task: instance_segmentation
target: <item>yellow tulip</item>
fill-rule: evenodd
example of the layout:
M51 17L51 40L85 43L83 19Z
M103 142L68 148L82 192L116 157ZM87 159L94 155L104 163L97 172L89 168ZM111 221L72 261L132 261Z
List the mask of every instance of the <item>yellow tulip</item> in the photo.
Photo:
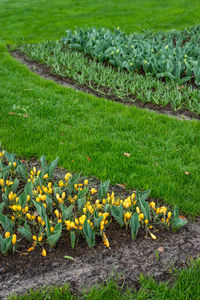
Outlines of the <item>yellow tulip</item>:
M59 218L59 211L56 209L54 212L57 218Z
M84 185L87 186L88 184L88 180L86 180L88 179L84 180Z
M16 234L13 234L12 240L12 244L15 245L17 240L16 238Z
M10 236L10 232L6 232L5 234L5 238L9 238Z
M42 252L42 256L46 257L46 250L43 248Z
M171 211L169 211L167 217L168 215L168 218L169 220L172 214Z
M154 234L150 232L150 234L152 238L152 239L156 240L157 238Z

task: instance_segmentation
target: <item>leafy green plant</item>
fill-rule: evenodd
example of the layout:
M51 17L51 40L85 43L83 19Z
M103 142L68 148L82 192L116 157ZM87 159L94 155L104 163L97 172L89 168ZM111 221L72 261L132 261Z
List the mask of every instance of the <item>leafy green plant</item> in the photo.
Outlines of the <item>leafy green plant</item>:
M61 40L62 42L77 50L82 51L94 57L103 62L107 61L114 66L123 69L130 71L137 71L144 70L146 75L150 74L158 78L165 78L176 82L181 85L195 78L196 85L199 85L199 74L198 69L193 65L196 65L199 59L200 53L198 45L199 43L199 36L200 26L198 25L195 27L181 32L173 31L166 33L159 32L159 33L148 32L143 34L138 34L126 35L118 29L116 29L112 32L104 28L100 29L93 28L87 29L78 29L73 32L70 30L66 30L67 36Z
M200 94L199 89L193 89L192 86L186 85L183 87L174 81L169 80L166 82L162 82L159 78L151 76L143 76L132 70L129 71L117 68L113 68L110 64L102 64L102 62L94 58L88 60L88 57L82 52L75 51L67 45L49 41L36 44L25 44L20 46L19 50L32 60L39 61L46 65L50 68L52 73L67 77L71 79L78 84L82 86L83 85L107 98L117 98L127 102L133 103L137 100L141 102L147 103L151 102L156 104L165 106L169 104L171 105L173 110L186 109L200 115Z

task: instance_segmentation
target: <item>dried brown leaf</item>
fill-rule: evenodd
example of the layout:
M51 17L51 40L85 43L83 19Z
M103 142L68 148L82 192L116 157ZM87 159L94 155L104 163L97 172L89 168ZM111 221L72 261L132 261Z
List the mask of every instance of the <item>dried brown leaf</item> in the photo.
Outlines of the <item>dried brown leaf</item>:
M126 184L118 184L116 185L124 189L126 188Z
M131 156L131 153L128 153L124 152L124 156L129 157Z
M161 253L164 253L164 249L161 245L157 250Z

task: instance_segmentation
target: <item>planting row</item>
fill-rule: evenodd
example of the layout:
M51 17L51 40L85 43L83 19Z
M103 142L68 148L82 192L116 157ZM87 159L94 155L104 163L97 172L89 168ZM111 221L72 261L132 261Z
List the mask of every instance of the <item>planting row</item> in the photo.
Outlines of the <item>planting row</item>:
M25 44L20 46L19 50L32 60L41 62L50 68L51 72L71 79L81 86L86 86L95 92L97 92L105 97L117 98L126 101L133 102L137 100L146 103L153 103L164 106L169 105L171 106L173 110L186 109L199 115L200 115L200 93L199 89L193 89L192 86L177 86L177 84L170 81L164 84L158 79L154 78L151 76L145 77L139 74L113 68L112 66L103 64L92 59L88 59L82 52L72 50L66 44L50 41L33 44Z
M137 34L127 35L119 30L119 28L113 32L104 28L100 29L93 28L87 29L78 29L75 31L67 30L67 36L61 40L63 43L68 45L73 48L84 52L94 57L103 62L107 61L111 64L121 69L125 69L129 71L143 72L147 75L151 74L157 78L163 78L177 82L180 86L186 82L195 82L196 86L200 86L200 50L199 46L200 38L200 25L181 32L176 31L155 33L149 32L142 34Z
M58 181L54 181L53 174L58 162L58 158L46 166L45 160L45 156L41 156L41 169L34 167L28 171L21 161L16 159L15 155L2 150L0 154L0 247L2 254L6 254L10 250L15 251L19 243L25 239L30 243L26 253L33 251L37 246L41 247L42 255L46 257L46 252L45 248L47 244L52 247L58 242L60 238L68 232L71 238L71 246L74 247L78 237L81 235L85 237L89 247L95 246L95 236L100 235L106 248L111 246L106 235L106 230L110 223L114 220L121 226L131 230L132 239L135 239L140 228L146 231L146 235L150 235L152 239L156 239L155 230L159 227L164 226L168 229L175 231L179 229L187 223L187 220L179 216L177 206L171 212L167 206L160 206L153 201L149 202L147 200L150 191L140 192L137 191L124 199L115 196L114 192L108 193L109 185L108 181L100 184L98 191L93 187L88 187L88 179L81 180L79 175L72 176L69 172L64 176L63 180Z

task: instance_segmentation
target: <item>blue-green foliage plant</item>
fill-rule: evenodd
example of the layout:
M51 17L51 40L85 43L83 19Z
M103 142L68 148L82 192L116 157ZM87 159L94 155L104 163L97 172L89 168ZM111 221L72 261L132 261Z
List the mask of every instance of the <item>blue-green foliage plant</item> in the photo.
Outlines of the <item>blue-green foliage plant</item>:
M158 78L168 79L182 85L187 82L194 83L198 88L200 85L200 49L199 45L200 41L200 24L188 30L185 30L181 32L175 30L164 33L162 32L156 33L148 31L142 34L135 33L130 35L121 32L119 28L112 31L103 28L99 29L93 28L86 29L66 30L67 36L61 40L61 42L70 46L70 47L83 52L97 58L99 61L108 62L112 65L120 69L124 69L135 72L143 72L147 75L152 75Z

